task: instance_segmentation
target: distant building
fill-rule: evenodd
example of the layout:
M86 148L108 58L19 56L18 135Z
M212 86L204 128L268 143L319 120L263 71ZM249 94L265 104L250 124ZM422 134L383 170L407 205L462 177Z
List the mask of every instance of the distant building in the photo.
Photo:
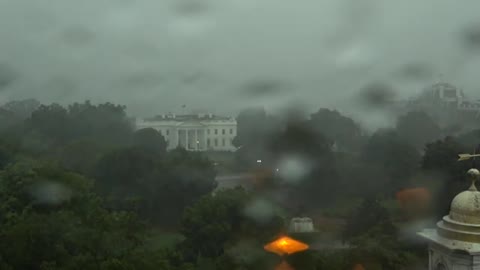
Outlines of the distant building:
M477 125L480 120L480 100L475 100L467 97L462 90L448 83L441 82L432 85L426 88L418 95L410 99L399 102L397 102L396 107L400 113L404 113L417 110L426 112L439 123L444 126L460 124L464 125L464 129L469 129L468 125L471 124Z
M237 123L235 118L218 116L211 114L189 114L185 115L165 114L149 119L137 119L136 124L136 129L149 128L153 128L159 131L165 138L167 142L167 149L169 150L181 147L191 151L235 151L236 147L232 143L237 133Z
M472 112L476 114L480 113L480 100L473 100L469 99L464 95L463 91L450 84L446 83L437 83L425 89L419 96L414 99L412 99L406 104L413 107L418 107L428 109L438 109L459 111L468 112Z
M289 232L292 233L310 233L315 231L314 228L313 221L311 218L305 217L296 217L291 219L289 228Z

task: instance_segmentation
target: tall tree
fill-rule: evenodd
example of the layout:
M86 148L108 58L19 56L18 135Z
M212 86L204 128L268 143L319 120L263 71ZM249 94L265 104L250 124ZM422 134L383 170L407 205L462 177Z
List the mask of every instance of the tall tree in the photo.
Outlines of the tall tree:
M0 207L0 234L2 238L0 245L0 265L5 269L64 269L68 270L85 269L134 269L141 266L145 269L157 269L162 266L153 252L144 246L144 225L130 212L112 212L105 209L100 198L92 193L92 182L79 175L63 171L55 166L23 162L7 166L5 170L0 172L0 199L3 203ZM149 261L159 262L158 266L149 265Z
M434 203L437 217L440 218L449 211L450 203L456 194L463 190L465 190L468 185L464 180L465 178L465 174L469 168L477 166L471 161L458 162L458 154L468 152L468 150L452 137L447 137L447 138L430 143L426 147L422 162L422 168L427 171L434 173L435 176L441 187L439 193L434 196Z
M129 143L133 130L133 126L125 111L126 107L121 105L117 105L110 103L106 103L95 105L92 104L88 101L81 103L75 103L67 107L70 126L70 137L77 139L83 139L87 138L92 139L107 145L125 145Z
M161 133L156 130L152 128L145 128L136 131L133 135L133 145L145 149L149 150L155 153L160 155L164 155L166 151L167 144L165 138L161 134Z
M93 105L88 101L84 103L75 103L65 108L58 104L42 105L32 113L31 117L27 119L27 126L31 131L39 133L58 142L63 143L74 140L83 139L90 139L107 145L116 144L126 145L129 142L133 129L132 125L126 115L124 106L116 105L109 103Z
M37 133L41 136L46 140L53 142L55 144L60 144L65 143L68 138L69 129L70 123L68 117L68 111L59 104L52 104L47 106L42 104L37 110L32 113L31 117L27 119L27 127L31 135Z
M422 111L414 111L406 114L398 118L396 128L399 135L402 138L419 149L422 149L426 143L428 143L440 138L442 136L442 132L440 128L436 122L426 113Z
M383 207L378 199L374 197L369 197L363 201L361 205L356 209L352 213L348 219L342 235L344 240L351 246L349 253L349 259L353 262L363 264L371 268L379 266L383 269L403 269L408 263L411 258L410 254L404 249L398 239L398 230L394 225L387 209Z
M95 168L95 179L97 179L97 187L101 193L111 198L113 205L120 208L131 207L132 200L137 201L140 213L149 220L166 225L177 225L184 208L196 201L200 197L213 191L216 186L215 177L215 172L212 162L199 153L192 153L180 148L170 152L164 157L159 157L156 153L137 147L131 147L123 149L115 150L101 158Z
M392 222L390 215L387 210L387 209L382 206L377 198L373 197L369 197L363 201L359 207L353 211L348 219L345 227L343 233L343 239L347 241L364 234L375 227L378 227L380 232L383 234L390 235L395 234L396 230Z
M388 179L378 179L384 184L377 183L385 192L385 182L387 182L389 186L389 192L396 191L401 188L405 188L409 183L410 178L413 176L420 167L421 156L414 146L404 140L393 130L379 130L370 137L362 152L361 158L365 166L376 168L377 172L382 172L379 174ZM379 178L378 174L375 178Z
M253 108L242 111L237 117L237 135L233 142L235 146L239 147L250 143L255 142L262 138L265 134L265 128L267 128L268 117L266 111L263 109L257 108Z
M302 203L314 204L325 202L329 202L332 198L334 193L340 186L336 169L334 156L331 149L333 144L321 134L316 132L308 126L307 122L292 122L287 124L285 130L272 138L270 145L270 150L274 157L275 164L280 162L285 159L294 158L300 161L303 172L298 180L297 178L295 183L287 184L296 195L297 199L303 201Z
M239 148L236 152L236 158L238 163L245 167L250 168L256 165L257 160L261 160L267 164L271 157L268 147L269 142L273 136L279 132L281 125L278 119L268 115L264 109L254 108L241 111L237 118L237 134L232 143Z
M79 140L75 140L66 144L60 148L56 157L62 167L71 171L76 172L88 176L93 176L94 172L94 168L102 156L107 153L110 149L109 147L100 144L92 140L86 139L81 139Z
M11 101L1 106L1 109L3 109L10 112L16 117L20 119L26 119L31 116L32 113L40 107L40 102L34 99L26 99L24 100L17 100Z
M323 134L328 138L333 141L334 141L343 148L347 150L358 150L361 144L362 140L362 134L361 129L358 124L354 122L351 118L344 116L335 110L324 109L320 109L319 111L311 115L309 125L319 132Z
M218 192L214 195L207 195L185 211L181 225L181 230L186 239L181 245L182 250L187 261L195 261L199 255L208 258L216 258L225 254L229 247L235 246L240 242L251 240L261 246L263 241L270 239L278 234L283 228L283 221L279 216L274 216L266 222L260 224L249 218L245 214L245 210L252 197L241 188L231 189Z

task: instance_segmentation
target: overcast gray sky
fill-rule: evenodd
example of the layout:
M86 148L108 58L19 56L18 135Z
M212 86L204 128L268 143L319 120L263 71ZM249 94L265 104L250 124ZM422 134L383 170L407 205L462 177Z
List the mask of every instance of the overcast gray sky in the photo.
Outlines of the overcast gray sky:
M70 102L88 99L98 102L109 101L126 104L132 114L145 115L178 110L183 103L191 109L233 114L243 106L262 105L271 110L291 104L298 104L312 110L321 106L337 107L352 114L351 100L358 90L373 81L381 81L389 84L403 96L416 92L426 85L437 80L442 73L443 79L463 88L471 97L480 98L480 88L478 82L479 58L473 47L480 45L480 29L477 37L474 30L469 39L465 32L480 24L480 1L425 0L174 0L0 0L0 72L8 73L11 79L0 88L0 100L33 97L43 102Z

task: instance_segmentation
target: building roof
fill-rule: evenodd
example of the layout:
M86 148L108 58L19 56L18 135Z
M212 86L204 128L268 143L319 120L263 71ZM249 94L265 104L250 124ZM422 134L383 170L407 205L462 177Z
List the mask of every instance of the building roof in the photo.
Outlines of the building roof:
M220 116L212 114L187 114L183 115L169 114L164 114L162 115L158 115L152 118L144 119L144 121L174 121L178 122L195 121L231 121L235 119L231 117Z
M452 200L450 212L449 217L454 221L469 224L475 224L480 226L480 193L477 189L475 185L476 180L480 176L480 172L476 169L471 169L468 171L468 175L472 182L469 189L460 193Z
M480 193L476 188L475 183L480 177L480 172L476 169L470 169L467 174L468 178L472 182L469 189L458 194L452 201L449 215L443 217L443 219L437 223L437 229L426 229L418 234L422 237L452 250L461 250L473 254L480 254Z

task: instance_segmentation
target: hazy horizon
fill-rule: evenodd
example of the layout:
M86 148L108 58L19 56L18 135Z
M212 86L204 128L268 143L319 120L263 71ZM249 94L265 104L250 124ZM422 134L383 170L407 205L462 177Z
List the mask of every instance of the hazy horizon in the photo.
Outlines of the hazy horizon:
M379 82L391 87L399 98L408 96L441 79L462 88L472 98L479 98L478 83L475 72L480 66L478 54L480 45L480 19L476 19L480 3L462 4L445 0L387 2L378 0L357 1L351 0L329 0L321 1L305 0L301 3L268 0L256 1L250 0L210 1L188 0L154 1L142 0L100 1L96 0L72 1L58 0L33 2L0 0L0 39L3 45L0 51L0 95L0 101L33 97L44 103L56 102L67 103L86 100L125 104L132 115L149 116L170 111L180 111L184 103L189 109L231 115L246 107L263 106L270 112L295 105L310 112L322 107L335 108L375 126L382 121L382 116L359 111L356 98L360 89L372 83Z

